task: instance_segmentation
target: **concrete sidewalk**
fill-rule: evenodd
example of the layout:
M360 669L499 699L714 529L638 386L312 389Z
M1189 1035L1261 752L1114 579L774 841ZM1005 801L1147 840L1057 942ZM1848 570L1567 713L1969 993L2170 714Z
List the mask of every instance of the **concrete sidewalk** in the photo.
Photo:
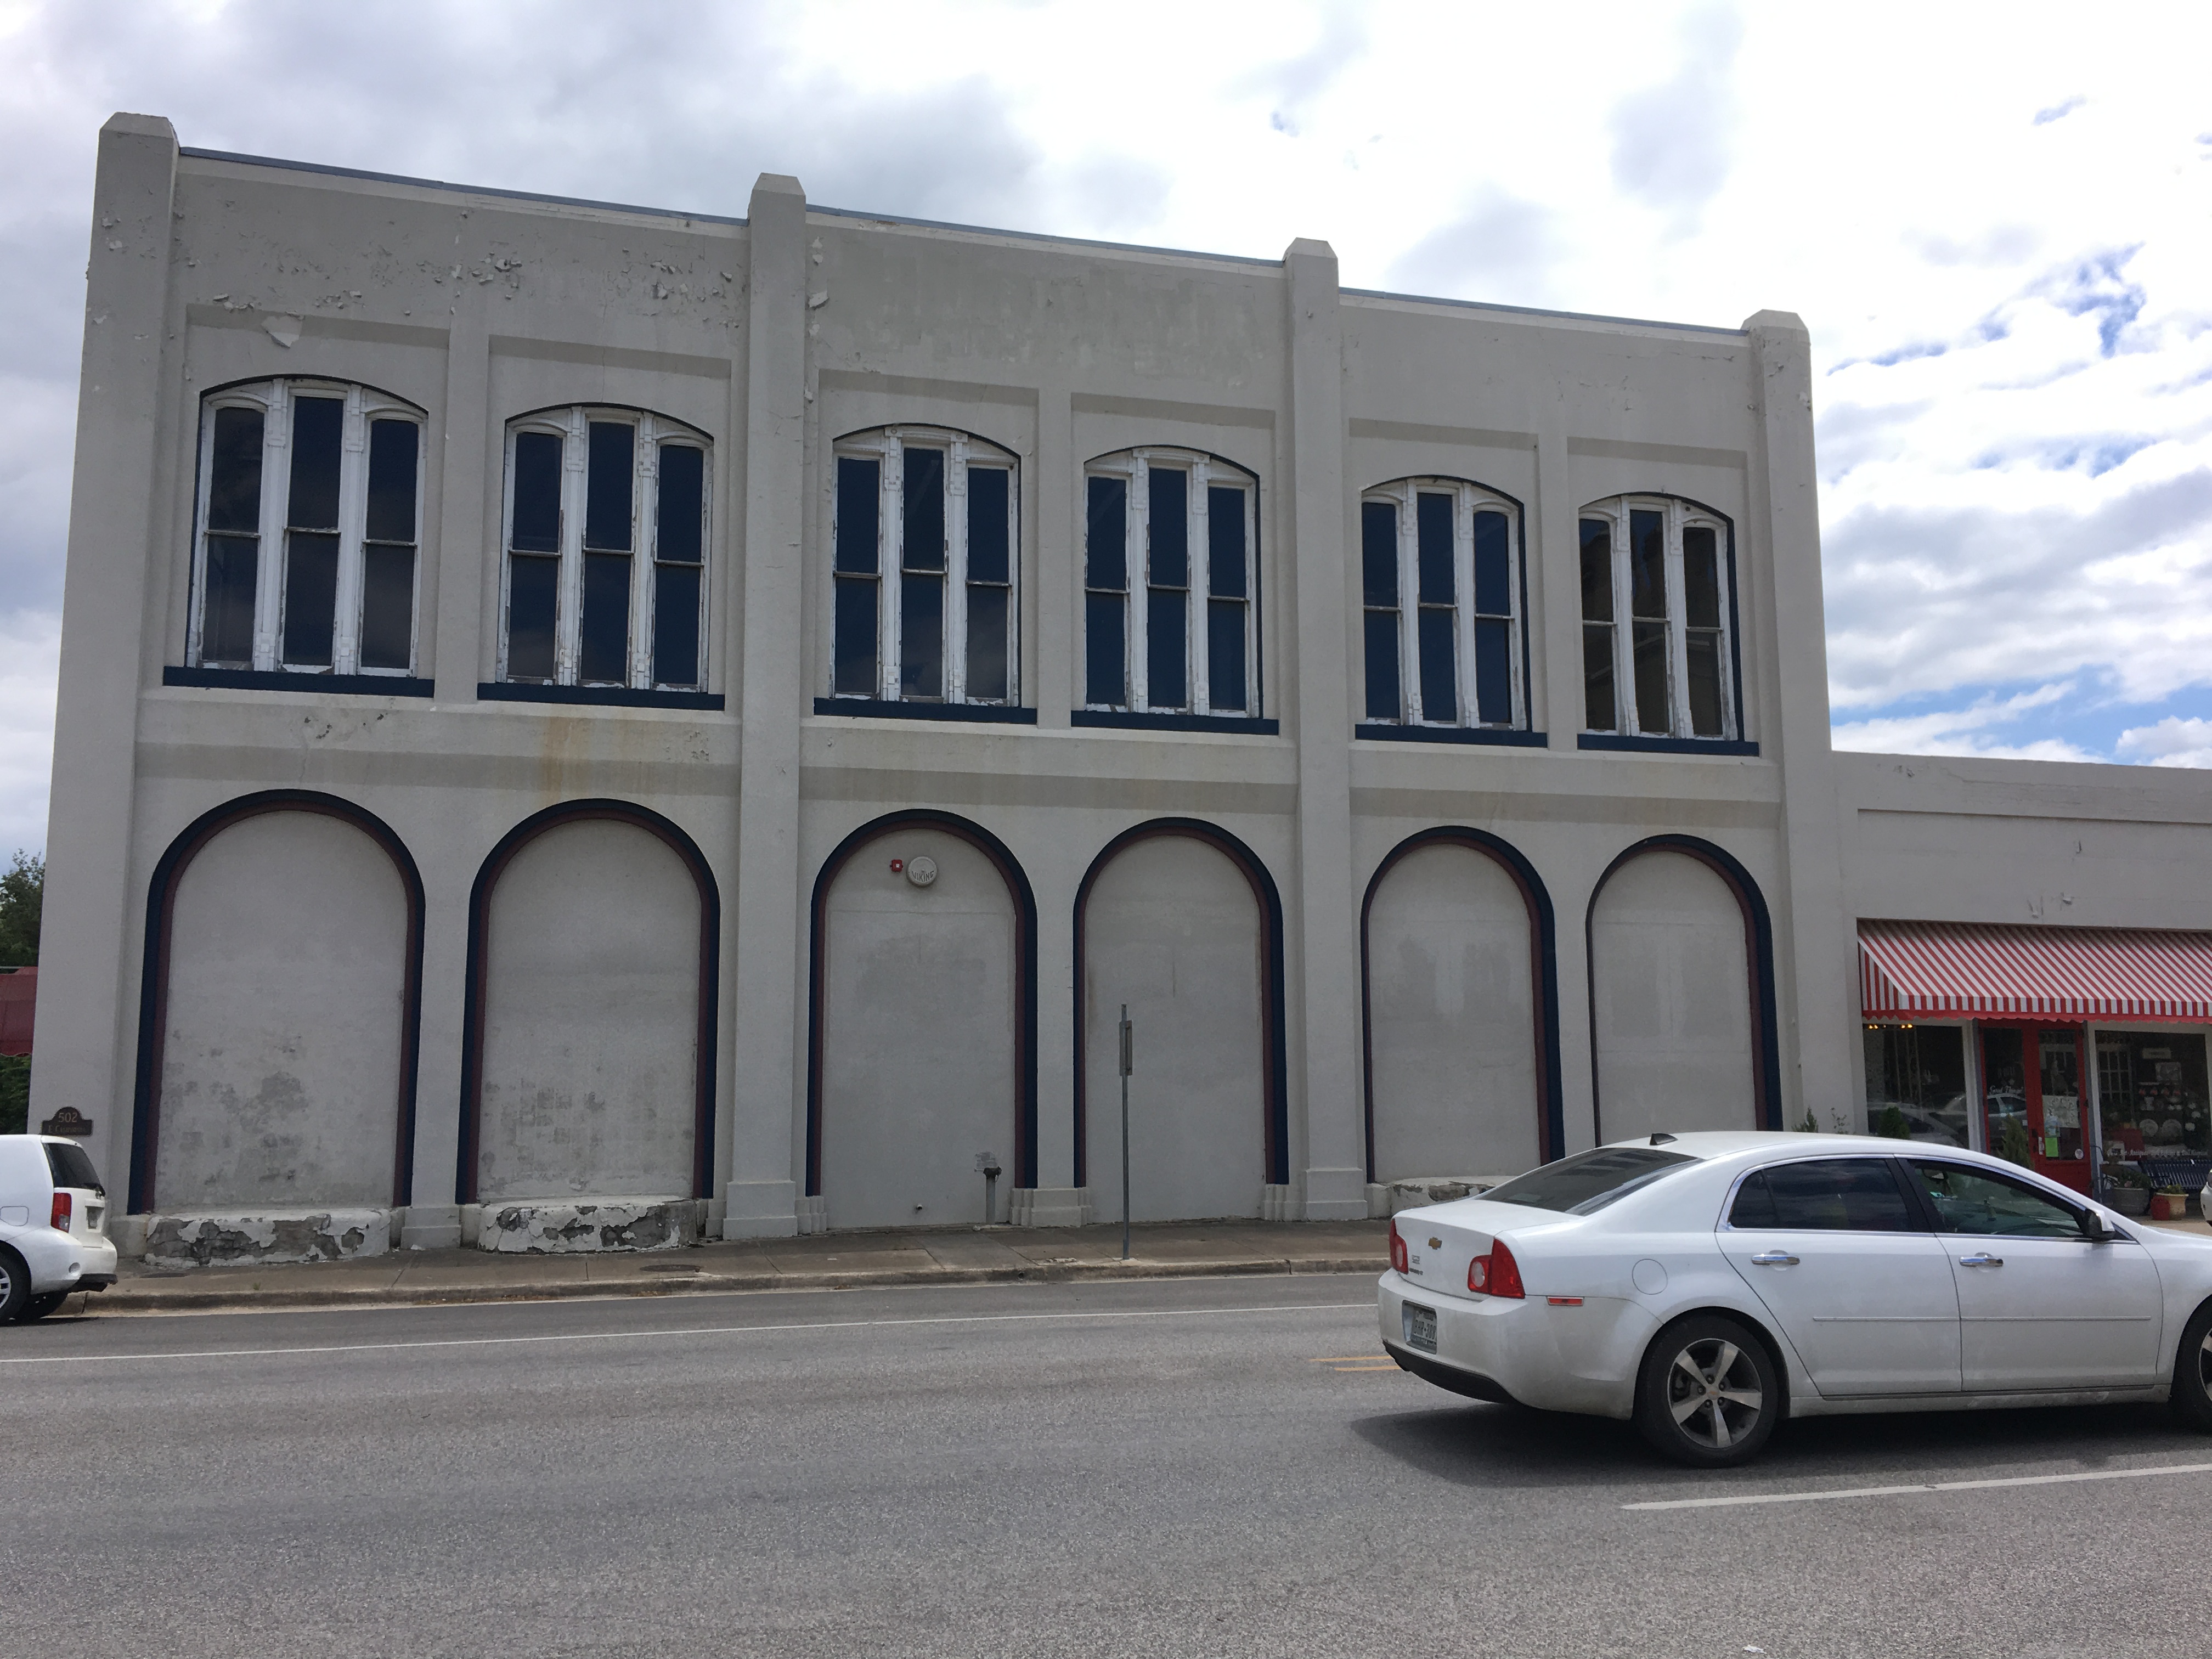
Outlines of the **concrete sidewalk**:
M1387 1265L1387 1222L1367 1220L1336 1223L1225 1222L1143 1224L1133 1229L1133 1261L1121 1261L1121 1228L1026 1229L1004 1227L842 1232L774 1240L720 1242L661 1251L543 1255L495 1254L471 1249L395 1252L376 1257L318 1263L174 1268L125 1261L115 1287L82 1297L87 1311L124 1314L424 1304L787 1289L811 1290L906 1285L1383 1271Z

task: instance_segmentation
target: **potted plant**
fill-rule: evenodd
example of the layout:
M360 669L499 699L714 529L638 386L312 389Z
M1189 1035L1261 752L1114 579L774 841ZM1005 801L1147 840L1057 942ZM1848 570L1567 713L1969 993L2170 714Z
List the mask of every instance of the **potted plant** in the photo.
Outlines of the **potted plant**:
M2153 1220L2180 1219L2185 1218L2188 1196L2187 1189L2179 1187L2168 1187L2158 1189L2152 1197L2150 1215Z
M2148 1214L2152 1197L2150 1179L2137 1169L2123 1164L2108 1164L2103 1172L2104 1200L2113 1210L2128 1216L2142 1216Z

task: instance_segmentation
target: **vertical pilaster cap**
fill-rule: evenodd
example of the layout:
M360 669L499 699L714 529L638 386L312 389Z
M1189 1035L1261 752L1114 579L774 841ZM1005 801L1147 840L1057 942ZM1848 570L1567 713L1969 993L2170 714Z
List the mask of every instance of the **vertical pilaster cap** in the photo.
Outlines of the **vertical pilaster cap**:
M763 196L786 196L798 198L802 203L805 198L803 186L796 176L763 173L757 177L752 193L753 198L757 199Z
M1746 319L1741 325L1747 333L1789 333L1808 338L1809 333L1805 324L1796 313L1775 310L1761 310Z
M1285 264L1297 258L1324 259L1334 264L1337 258L1332 246L1327 241L1316 239L1297 238L1287 246L1284 257Z
M103 137L125 137L153 138L164 142L173 149L178 142L173 125L165 117L119 112L110 116L100 130Z

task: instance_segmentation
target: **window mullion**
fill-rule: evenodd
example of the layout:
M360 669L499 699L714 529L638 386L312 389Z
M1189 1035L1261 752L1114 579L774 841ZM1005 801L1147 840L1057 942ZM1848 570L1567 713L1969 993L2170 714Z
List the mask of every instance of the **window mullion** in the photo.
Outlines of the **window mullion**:
M656 668L653 659L654 585L653 578L657 559L657 483L659 476L659 431L651 416L644 416L638 423L633 480L633 520L629 684L635 689L650 690L655 682Z
M1149 554L1149 465L1143 456L1135 457L1130 476L1125 548L1127 566L1127 665L1129 706L1133 712L1149 709L1148 665Z
M1207 602L1210 592L1210 474L1205 460L1194 461L1188 474L1187 544L1189 550L1186 627L1187 678L1192 714L1199 715L1211 714L1211 651Z
M1475 620L1477 609L1474 566L1474 501L1472 490L1463 484L1455 489L1454 546L1456 605L1455 620L1459 662L1457 679L1460 724L1469 726L1480 725Z
M359 672L359 635L363 589L363 540L367 504L367 420L361 388L354 386L346 394L340 458L337 562L335 583L332 673L354 674Z
M967 471L969 452L965 441L957 438L948 445L945 482L946 538L944 609L942 621L944 636L943 691L946 702L963 704L967 700L965 673L967 659L967 542L969 501Z
M577 684L580 641L582 538L586 512L589 434L586 414L580 407L570 410L563 452L560 567L557 574L556 683L565 685Z
M1420 660L1419 632L1419 594L1418 555L1418 490L1408 484L1399 495L1398 536L1401 696L1407 724L1416 725L1425 722L1420 696Z
M1673 735L1686 737L1694 735L1689 695L1686 650L1687 623L1681 533L1684 515L1679 502L1670 499L1666 505L1664 561L1668 621L1668 659L1669 678L1669 705L1674 724Z
M196 495L197 503L191 559L191 592L193 597L188 617L186 663L198 667L202 661L204 621L208 597L207 552L208 525L211 511L216 405L202 402Z
M879 652L880 696L885 700L898 701L901 690L901 587L903 552L903 443L895 436L885 446L881 477L882 502L879 516Z
M1507 513L1508 538L1508 654L1512 726L1516 730L1528 730L1534 724L1528 708L1523 647L1522 609L1522 586L1525 555L1520 509L1516 507Z
M265 419L256 588L252 668L264 672L277 669L277 638L281 617L284 530L289 485L289 467L292 400L287 383L273 382L269 410Z
M1613 568L1615 623L1613 640L1617 706L1617 726L1624 734L1634 735L1641 732L1634 682L1633 639L1635 619L1632 612L1629 573L1631 517L1626 497L1612 502L1608 515L1612 519Z

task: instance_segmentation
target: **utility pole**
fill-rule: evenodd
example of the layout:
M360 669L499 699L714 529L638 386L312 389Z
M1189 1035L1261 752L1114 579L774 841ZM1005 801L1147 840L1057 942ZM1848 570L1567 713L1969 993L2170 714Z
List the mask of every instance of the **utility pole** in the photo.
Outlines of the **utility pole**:
M1133 1069L1133 1027L1126 1004L1121 1006L1118 1030L1121 1091L1121 1168L1123 1223L1122 1260L1131 1260L1129 1097L1129 1080Z

